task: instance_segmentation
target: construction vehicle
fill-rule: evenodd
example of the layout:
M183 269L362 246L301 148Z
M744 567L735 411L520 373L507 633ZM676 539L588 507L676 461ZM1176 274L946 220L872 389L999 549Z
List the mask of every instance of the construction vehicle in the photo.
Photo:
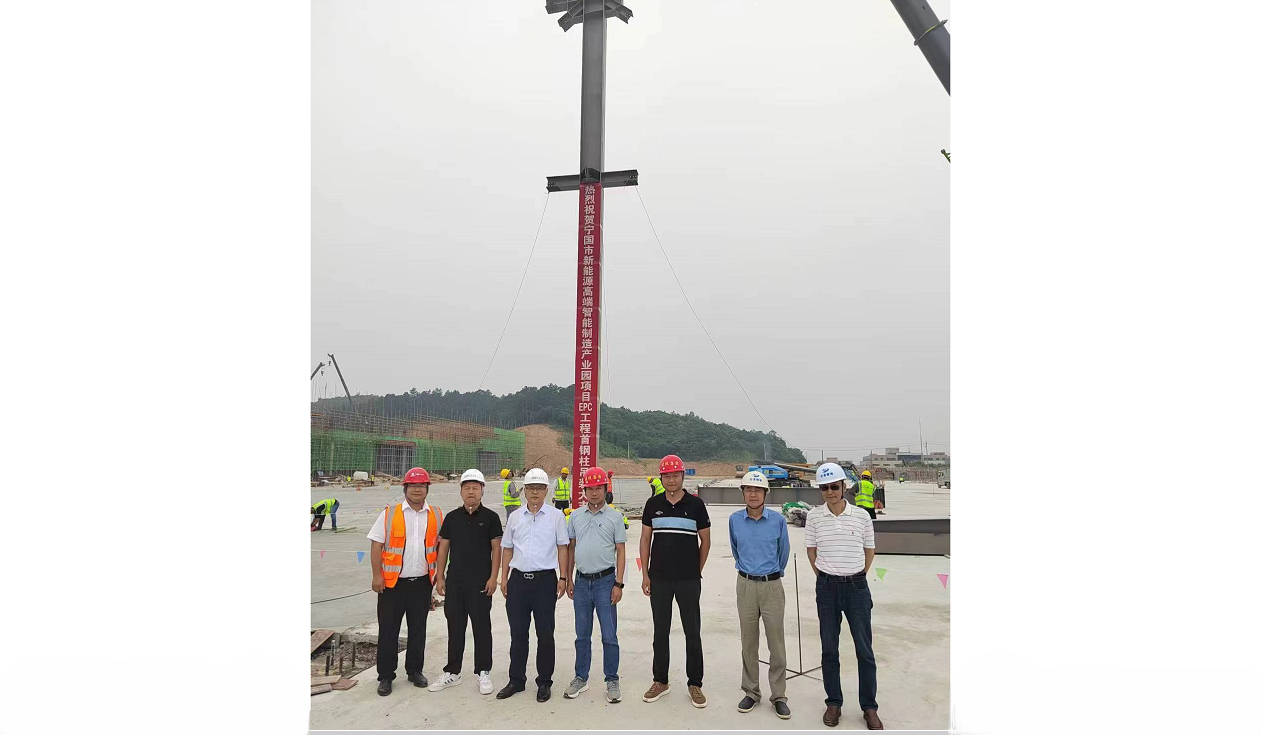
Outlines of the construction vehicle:
M802 477L802 469L793 467L786 469L778 465L752 465L747 468L748 472L760 471L767 478L771 488L788 487L810 487L811 483Z
M949 489L950 487L950 468L945 469L937 472L937 486Z

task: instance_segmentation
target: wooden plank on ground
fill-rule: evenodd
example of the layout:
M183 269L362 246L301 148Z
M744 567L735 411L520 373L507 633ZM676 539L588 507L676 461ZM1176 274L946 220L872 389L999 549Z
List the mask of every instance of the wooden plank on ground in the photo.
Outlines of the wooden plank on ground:
M325 684L317 686L311 686L311 695L315 695L319 694L326 693L332 690L332 685L328 684Z
M310 682L311 686L317 686L325 684L332 684L336 682L342 677L339 673L334 675L324 676L313 676Z
M326 629L319 629L312 631L311 636L310 653L313 653L330 638L334 635L335 631Z
M334 682L331 686L333 690L347 690L355 686L359 680L342 678L338 682Z

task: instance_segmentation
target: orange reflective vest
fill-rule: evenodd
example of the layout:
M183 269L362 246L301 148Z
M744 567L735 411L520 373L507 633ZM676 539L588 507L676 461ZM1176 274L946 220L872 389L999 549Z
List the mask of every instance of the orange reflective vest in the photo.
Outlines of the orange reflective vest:
M392 515L387 507L386 516L390 520L386 543L382 553L382 568L384 583L387 588L394 588L402 570L403 558L407 537L402 504L395 506ZM428 511L428 519L425 537L425 557L428 567L428 574L432 584L436 576L436 564L438 544L438 533L443 517L442 511L431 504Z

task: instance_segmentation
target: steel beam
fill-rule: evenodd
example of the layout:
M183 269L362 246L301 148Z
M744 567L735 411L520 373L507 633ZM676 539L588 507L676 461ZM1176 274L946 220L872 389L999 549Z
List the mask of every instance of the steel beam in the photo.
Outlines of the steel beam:
M551 192L572 191L578 190L579 184L585 181L600 181L605 188L615 187L634 186L638 185L638 171L631 170L604 172L585 172L585 176L578 174L547 177L547 190Z
M894 7L899 14L914 39L914 45L918 46L946 91L950 95L950 35L945 26L946 20L939 20L926 0L891 0Z

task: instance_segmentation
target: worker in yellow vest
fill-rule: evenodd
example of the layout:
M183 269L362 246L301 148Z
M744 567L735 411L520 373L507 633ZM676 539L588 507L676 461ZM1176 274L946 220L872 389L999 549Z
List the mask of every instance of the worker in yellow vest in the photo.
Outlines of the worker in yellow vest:
M861 479L855 491L854 504L861 508L874 520L876 515L874 499L875 487L872 481L872 474L870 470L863 470L861 474Z
M555 507L563 511L571 507L571 498L572 482L569 478L569 467L562 467L560 474L556 481L553 493L553 502Z
M647 479L651 492L651 497L665 492L665 489L658 477L649 477Z
M372 591L378 593L377 614L379 630L377 653L378 695L390 695L398 661L398 643L403 617L407 619L408 628L405 664L407 679L417 687L428 687L428 682L423 673L427 617L433 606L433 586L437 568L438 535L443 519L443 511L426 503L430 484L429 474L423 467L409 469L403 480L405 503L387 506L367 535L371 542Z
M520 490L511 479L511 471L506 468L501 470L500 476L503 481L502 495L505 512L505 522L510 515L521 507Z
M339 501L334 498L328 498L320 501L311 507L311 511L313 518L311 525L311 531L321 530L326 516L331 516L332 526L332 530L337 531L336 513L339 506Z

